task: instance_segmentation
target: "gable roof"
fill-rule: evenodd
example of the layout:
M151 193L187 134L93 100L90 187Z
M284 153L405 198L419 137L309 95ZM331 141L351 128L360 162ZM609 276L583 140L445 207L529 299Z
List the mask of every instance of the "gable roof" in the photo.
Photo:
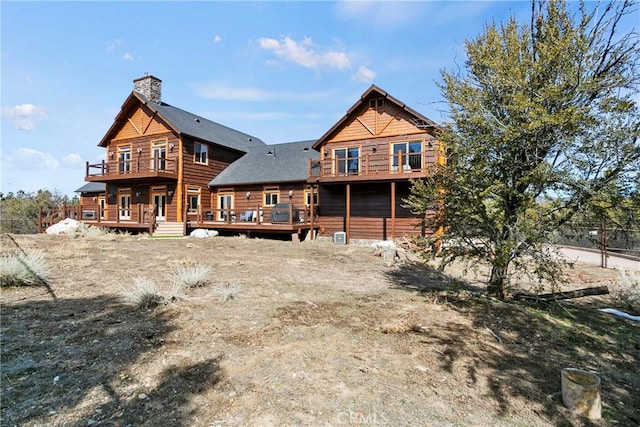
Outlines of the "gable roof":
M151 101L137 92L133 91L123 104L113 124L98 145L106 146L111 134L116 131L121 121L125 119L126 115L138 102L145 105L173 130L179 135L185 136L226 147L245 153L249 147L266 145L263 141L256 137L230 128L202 117L162 102L158 104Z
M231 164L217 176L209 182L209 187L245 184L287 182L306 181L308 173L308 158L319 160L319 153L311 148L315 140L251 147L245 155Z
M337 131L351 118L353 113L357 110L372 97L383 98L413 116L415 120L414 123L416 127L429 128L439 128L439 125L390 95L385 91L375 85L371 85L363 94L360 99L354 104L340 120L321 137L317 140L313 146L314 149L318 149L324 141L332 136Z
M74 192L79 193L100 192L104 192L106 189L106 183L100 182L88 182L79 188L74 191Z

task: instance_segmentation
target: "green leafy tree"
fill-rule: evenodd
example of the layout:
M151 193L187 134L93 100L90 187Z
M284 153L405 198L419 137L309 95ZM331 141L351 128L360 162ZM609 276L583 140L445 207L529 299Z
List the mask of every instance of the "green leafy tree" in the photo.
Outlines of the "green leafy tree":
M575 214L585 210L614 183L632 179L640 165L639 133L640 129L638 106L634 100L638 93L638 63L640 51L637 33L619 34L621 23L638 11L633 1L612 2L590 9L582 2L577 13L570 12L565 1L532 1L531 22L520 24L513 18L502 24L487 24L483 34L466 43L466 67L458 72L442 71L441 90L449 105L451 122L442 131L441 138L448 150L447 165L436 169L434 175L421 184L415 184L405 204L417 213L423 213L429 199L439 210L431 226L444 229L442 255L443 266L459 257L487 259L492 269L486 287L489 294L502 298L508 294L510 272L517 269L533 275L541 285L555 285L560 277L561 265L548 246L557 229L570 221Z
M10 192L6 194L0 193L0 225L2 232L21 234L25 234L36 233L38 216L41 209L44 210L59 208L63 206L72 206L79 205L79 200L77 196L70 198L56 190L52 192L48 190L39 190L35 193L27 193L21 190L16 193Z

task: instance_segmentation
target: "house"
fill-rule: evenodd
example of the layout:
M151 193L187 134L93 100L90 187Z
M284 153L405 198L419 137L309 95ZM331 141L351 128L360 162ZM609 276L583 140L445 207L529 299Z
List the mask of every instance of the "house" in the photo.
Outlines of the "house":
M105 183L104 193L81 198L82 210L94 210L98 212L95 222L108 227L154 231L164 229L173 232L184 232L184 226L188 220L214 208L215 204L207 185L211 178L217 175L245 154L250 147L265 145L259 138L240 132L165 103L161 99L161 80L150 75L134 80L134 89L122 106L112 125L98 145L105 148L105 159L99 164L86 164L86 181L93 183Z
M282 233L300 237L308 233L332 236L337 232L344 232L347 239L383 239L432 232L424 229L424 221L402 207L402 200L409 195L410 180L424 178L444 157L436 133L439 126L376 86L371 86L335 125L317 140L268 145L258 138L230 128L172 106L161 101L161 81L153 76L147 75L134 81L134 88L99 145L105 148L105 159L99 163L86 165L86 185L80 188L82 219L92 224L132 230L146 230L154 234L184 234L189 229L199 227L234 233L259 234Z
M444 162L444 153L436 134L438 125L376 86L371 86L337 123L314 143L313 148L320 152L320 160L310 163L308 183L317 185L321 201L318 214L321 230L328 235L341 231L345 231L347 242L350 238L373 239L385 239L420 233L432 233L434 230L425 230L423 218L417 218L402 206L402 200L410 194L410 180L424 178L433 170L434 165Z

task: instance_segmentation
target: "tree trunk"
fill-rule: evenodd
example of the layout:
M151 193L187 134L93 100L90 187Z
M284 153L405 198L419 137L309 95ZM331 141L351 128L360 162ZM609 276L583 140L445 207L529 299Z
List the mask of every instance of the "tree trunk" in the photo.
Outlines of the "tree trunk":
M507 282L506 280L508 268L508 264L493 264L491 271L491 276L489 282L487 286L487 293L492 296L496 297L503 300L506 298L506 290Z

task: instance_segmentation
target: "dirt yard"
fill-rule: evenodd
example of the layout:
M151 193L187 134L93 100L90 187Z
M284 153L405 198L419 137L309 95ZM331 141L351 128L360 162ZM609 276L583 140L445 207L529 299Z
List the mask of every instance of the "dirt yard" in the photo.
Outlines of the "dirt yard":
M1 426L93 426L368 425L415 426L631 426L640 424L640 327L637 322L595 311L613 304L610 296L588 297L545 306L502 302L478 296L473 291L477 278L442 275L426 265L387 266L367 245L339 246L327 241L298 243L231 237L203 239L140 239L134 235L85 238L39 235L14 237L24 250L42 249L54 271L52 286L56 299L40 287L1 288ZM152 280L169 293L171 267L178 263L209 263L215 272L206 286L184 290L180 298L152 310L138 309L124 302L122 296L138 276ZM602 377L603 419L592 423L571 414L561 403L560 370L568 366L597 371ZM617 273L579 265L568 273L566 289L609 284ZM223 303L219 286L238 287L232 298ZM16 251L9 240L2 239L2 253Z

